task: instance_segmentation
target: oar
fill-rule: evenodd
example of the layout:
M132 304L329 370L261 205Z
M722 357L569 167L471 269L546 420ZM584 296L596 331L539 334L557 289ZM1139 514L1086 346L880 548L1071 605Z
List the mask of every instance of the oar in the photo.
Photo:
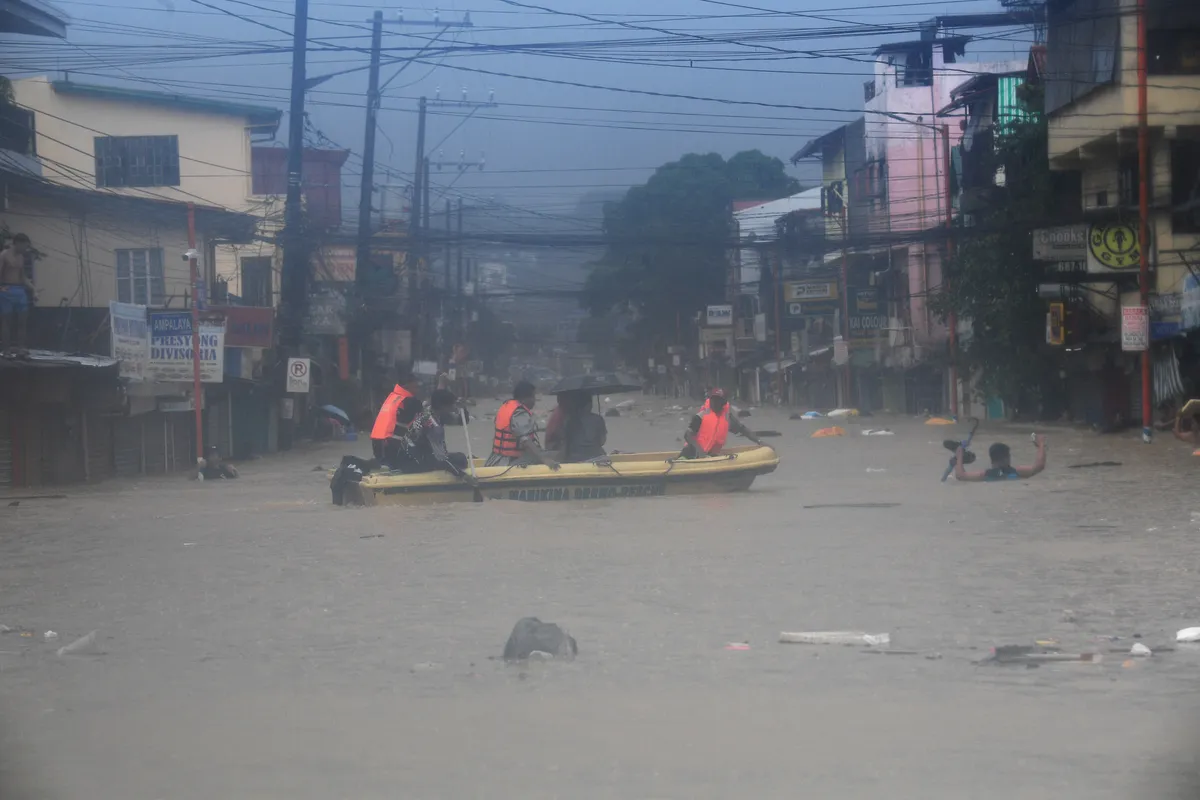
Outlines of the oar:
M465 408L460 407L460 417L463 427L469 465L472 478L475 483L473 498L473 502L483 502L483 498L478 486L478 479L474 462L467 423Z

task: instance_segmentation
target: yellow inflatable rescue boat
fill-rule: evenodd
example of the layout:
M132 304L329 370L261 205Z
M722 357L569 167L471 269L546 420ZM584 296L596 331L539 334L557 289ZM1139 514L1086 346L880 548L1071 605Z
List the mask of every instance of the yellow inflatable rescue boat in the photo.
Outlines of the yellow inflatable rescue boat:
M344 484L343 501L353 505L418 505L449 502L468 502L481 499L529 502L570 502L742 491L749 488L756 477L773 472L779 463L778 454L768 446L733 447L719 456L691 460L677 459L678 452L615 454L593 462L563 464L556 472L543 465L500 467L484 467L482 459L475 462L478 490L447 472L411 474L380 472L366 474L360 481Z

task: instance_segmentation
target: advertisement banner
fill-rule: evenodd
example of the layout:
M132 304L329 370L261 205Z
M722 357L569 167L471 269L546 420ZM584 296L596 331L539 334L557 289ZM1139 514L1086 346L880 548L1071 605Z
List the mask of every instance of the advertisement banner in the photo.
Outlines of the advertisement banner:
M150 349L147 376L157 381L170 382L190 382L193 378L191 311L172 311L168 312L153 312L149 314ZM201 322L199 330L201 382L220 384L223 380L224 338L224 322Z
M1122 350L1128 352L1138 352L1148 350L1150 341L1150 320L1149 309L1145 306L1124 306L1122 310L1121 336Z
M1200 328L1200 278L1192 274L1188 274L1184 280L1180 311L1181 321L1181 328L1186 331Z
M346 300L344 295L336 291L315 292L310 298L308 313L304 322L304 333L312 335L324 335L341 336L345 335L345 322Z
M1081 224L1033 230L1033 259L1037 261L1052 262L1072 262L1085 260L1088 248L1088 230L1086 225Z
M733 312L733 308L731 304L707 305L706 323L708 327L723 327L732 325Z
M850 313L848 318L849 338L857 344L866 341L873 341L887 336L889 325L889 319L877 287L869 287L862 289L852 289L849 294L850 302Z
M312 279L316 282L351 283L355 281L356 275L357 250L355 245L327 245L312 254Z
M1122 223L1115 223L1104 225L1093 225L1089 228L1088 237L1087 269L1089 273L1104 273L1118 271L1139 270L1141 262L1141 250L1137 231L1133 226Z
M111 351L112 357L119 360L119 376L133 382L141 382L145 380L150 351L150 338L146 306L116 302L110 302Z
M233 306L222 309L226 317L225 336L225 347L248 347L270 349L273 345L273 333L274 309L263 307L250 307Z

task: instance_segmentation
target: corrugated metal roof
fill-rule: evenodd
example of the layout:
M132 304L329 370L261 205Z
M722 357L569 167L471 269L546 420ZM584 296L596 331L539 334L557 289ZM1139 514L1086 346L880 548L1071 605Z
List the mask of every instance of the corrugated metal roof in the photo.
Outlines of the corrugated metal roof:
M135 103L156 105L199 112L245 118L252 125L278 128L283 111L269 107L237 103L215 99L121 87L87 84L66 80L57 80L50 83L56 93Z
M118 360L109 357L44 350L29 350L18 354L14 352L0 353L0 369L81 367L92 368L103 368L117 366Z

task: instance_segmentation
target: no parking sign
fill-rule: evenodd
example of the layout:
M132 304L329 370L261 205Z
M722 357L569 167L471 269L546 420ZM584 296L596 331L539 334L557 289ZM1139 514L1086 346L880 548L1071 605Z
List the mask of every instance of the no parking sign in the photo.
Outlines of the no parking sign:
M310 389L310 358L289 358L287 364L287 371L286 392L307 394Z

